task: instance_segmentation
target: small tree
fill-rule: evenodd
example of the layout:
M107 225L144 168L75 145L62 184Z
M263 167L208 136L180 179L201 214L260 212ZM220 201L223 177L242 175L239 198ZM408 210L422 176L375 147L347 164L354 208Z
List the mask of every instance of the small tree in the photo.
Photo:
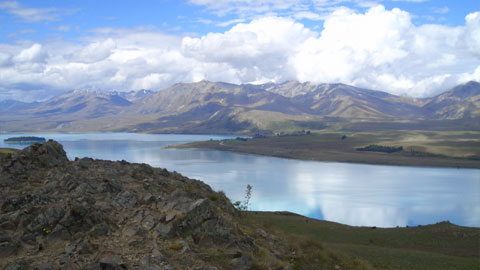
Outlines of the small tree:
M251 185L247 184L245 198L244 204L247 211L248 210L250 202L251 197L252 187Z
M248 207L249 208L252 191L252 186L248 184L247 185L245 193L245 199L243 202L239 201L236 201L233 205L237 210L242 211L248 211Z

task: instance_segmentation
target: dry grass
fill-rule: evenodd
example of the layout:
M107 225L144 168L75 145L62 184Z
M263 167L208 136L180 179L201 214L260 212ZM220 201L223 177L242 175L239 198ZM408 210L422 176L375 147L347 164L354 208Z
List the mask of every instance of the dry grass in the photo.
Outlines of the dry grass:
M185 145L181 147L205 148L219 150L306 160L345 162L376 164L414 166L453 167L472 168L480 168L480 132L443 132L421 131L388 131L384 132L367 132L349 133L341 132L315 133L315 135L270 137L262 139L251 139L245 142L237 140L198 142ZM404 151L396 153L360 152L355 149L372 144L391 146L403 146ZM342 139L342 135L346 135L346 139Z
M17 152L19 151L18 149L6 148L0 148L0 156L8 154L12 154Z
M479 269L480 265L480 241L480 229L457 226L446 222L433 225L407 228L375 229L368 227L354 227L336 223L311 219L295 214L263 212L248 212L243 219L247 221L245 226L263 229L287 240L293 254L291 259L292 269L433 269Z

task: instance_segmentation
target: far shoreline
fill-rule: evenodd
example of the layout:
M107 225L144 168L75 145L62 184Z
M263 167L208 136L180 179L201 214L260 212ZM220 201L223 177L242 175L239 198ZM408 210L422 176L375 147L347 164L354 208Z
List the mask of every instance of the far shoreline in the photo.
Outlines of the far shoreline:
M164 147L167 149L180 149L185 148L202 149L206 149L229 152L281 158L297 160L323 162L374 165L431 168L470 169L480 169L480 161L474 159L450 157L446 157L438 155L424 156L408 156L407 154L351 151L334 150L322 151L317 151L318 149L300 148L295 142L295 136L291 141L287 141L281 149L268 140L275 140L277 137L269 137L260 139L251 139L246 142L239 142L235 140L193 142L180 145L175 145ZM292 145L294 145L299 148L292 151Z

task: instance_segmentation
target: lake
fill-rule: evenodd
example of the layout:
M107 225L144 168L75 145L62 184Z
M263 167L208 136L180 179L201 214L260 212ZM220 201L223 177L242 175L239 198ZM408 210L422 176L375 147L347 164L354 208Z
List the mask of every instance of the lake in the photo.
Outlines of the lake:
M447 220L458 225L480 227L480 170L472 169L437 168L426 168L305 161L196 149L164 149L165 146L201 140L233 138L229 136L205 135L160 135L120 133L90 134L39 134L33 135L57 140L62 144L70 159L77 157L87 157L143 163L181 173L186 176L204 181L217 191L223 190L232 201L244 200L246 185L253 185L250 209L266 211L290 211L310 217L352 225L386 227L425 225ZM15 136L19 134L0 134L0 147L23 148L24 145L4 144L3 139Z

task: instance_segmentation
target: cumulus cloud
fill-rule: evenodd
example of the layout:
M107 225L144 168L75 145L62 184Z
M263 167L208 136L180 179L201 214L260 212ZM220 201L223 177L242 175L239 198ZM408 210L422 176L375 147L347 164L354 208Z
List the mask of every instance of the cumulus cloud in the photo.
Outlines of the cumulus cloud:
M105 59L111 55L113 50L116 46L114 41L110 38L99 42L95 42L88 45L79 52L77 54L73 55L72 59L76 62L83 63L93 63L101 61Z
M182 53L187 56L201 62L220 64L228 66L231 71L227 74L235 76L223 78L223 80L238 82L258 82L272 80L281 80L287 76L294 77L294 72L288 64L288 59L293 51L291 50L297 47L307 39L316 36L316 33L306 28L302 24L297 23L290 19L273 17L268 17L252 21L247 24L239 24L235 26L230 30L224 33L211 33L199 38L195 38L185 37L182 42ZM204 70L205 77L210 78L212 74L208 70Z
M465 19L465 25L456 27L434 24L414 26L410 14L399 9L386 10L383 6L375 6L362 13L346 8L340 8L325 17L323 30L319 33L288 17L265 17L234 25L227 31L220 33L211 33L198 37L166 34L154 28L117 29L113 28L96 29L81 44L58 40L13 44L0 44L0 89L41 89L57 91L74 89L125 90L146 88L158 90L177 82L190 82L204 79L237 83L281 82L293 79L318 83L340 82L402 95L421 97L434 95L468 80L480 80L480 12L470 13Z
M37 43L36 43L31 46L31 47L21 50L19 54L14 57L14 61L22 63L26 62L35 63L40 63L45 61L47 56L46 52L42 49L42 45Z

